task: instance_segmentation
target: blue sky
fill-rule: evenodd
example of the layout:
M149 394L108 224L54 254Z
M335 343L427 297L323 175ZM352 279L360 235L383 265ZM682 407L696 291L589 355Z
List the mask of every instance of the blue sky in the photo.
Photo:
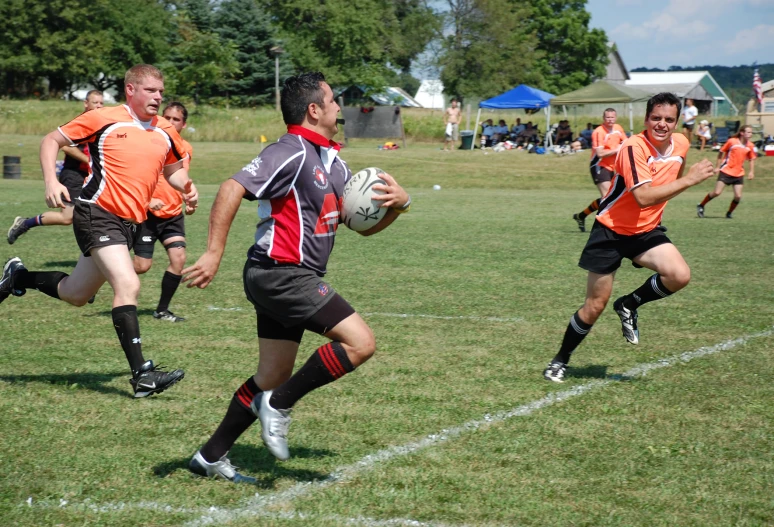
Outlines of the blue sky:
M717 65L733 66L760 63L774 63L774 0L670 0L666 1L628 0L588 0L587 9L592 15L590 26L604 29L610 42L616 42L620 54L627 68L648 67L666 68L672 65L684 66Z

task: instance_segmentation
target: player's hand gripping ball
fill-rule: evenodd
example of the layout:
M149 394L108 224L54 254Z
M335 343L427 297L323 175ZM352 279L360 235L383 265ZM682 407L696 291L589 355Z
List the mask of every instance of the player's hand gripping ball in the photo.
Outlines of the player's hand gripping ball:
M342 198L342 222L349 228L358 232L367 230L374 226L385 216L388 209L380 206L383 202L372 199L374 195L384 194L383 191L372 189L373 185L387 183L379 176L385 172L377 167L368 167L354 174L345 186Z

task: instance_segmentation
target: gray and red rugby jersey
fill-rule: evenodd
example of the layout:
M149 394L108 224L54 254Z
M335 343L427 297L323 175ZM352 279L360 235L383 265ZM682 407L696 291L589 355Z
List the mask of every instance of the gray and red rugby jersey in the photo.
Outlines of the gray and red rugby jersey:
M334 245L335 235L339 223L343 188L352 175L346 163L338 157L339 144L298 125L289 125L287 133L275 143L269 146L255 159L231 177L247 190L246 199L258 201L258 221L254 245L248 250L248 258L266 265L298 265L324 275L329 257Z

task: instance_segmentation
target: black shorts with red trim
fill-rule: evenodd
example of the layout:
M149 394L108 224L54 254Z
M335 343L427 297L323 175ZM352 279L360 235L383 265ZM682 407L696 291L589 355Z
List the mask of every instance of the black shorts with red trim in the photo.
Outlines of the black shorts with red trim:
M661 229L657 228L645 233L630 236L618 234L601 223L595 220L588 241L581 254L578 265L587 271L599 274L611 274L619 268L624 258L632 259L657 246L672 242Z
M138 226L111 213L94 204L76 200L73 215L73 228L76 240L81 251L86 256L90 256L91 249L113 245L126 245L130 251L134 245Z
M258 318L258 334L260 338L300 341L304 331L308 330L321 334L326 333L340 322L356 311L326 282L315 271L292 265L282 265L270 266L248 259L243 270L244 287L247 298L254 305Z
M735 185L744 185L744 176L736 177L731 176L721 171L718 176L717 181L721 182L728 186Z
M185 237L184 213L168 218L161 218L156 216L150 212L148 212L146 221L139 225L134 250L135 255L145 258L151 259L153 256L155 243L158 239L163 245L165 241L173 237Z

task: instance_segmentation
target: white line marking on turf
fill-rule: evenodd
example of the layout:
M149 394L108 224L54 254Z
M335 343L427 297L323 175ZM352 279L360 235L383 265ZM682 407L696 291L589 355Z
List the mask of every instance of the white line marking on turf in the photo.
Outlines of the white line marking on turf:
M563 391L552 393L543 398L509 410L485 415L482 419L470 421L459 426L443 430L439 433L430 435L418 441L387 448L367 456L352 464L339 468L321 480L310 482L299 482L288 489L272 495L257 495L247 500L245 505L230 510L217 509L185 525L192 527L196 527L234 521L238 519L258 516L264 510L270 506L288 502L338 482L347 481L381 463L412 454L431 446L441 444L466 432L475 430L485 425L501 422L514 417L529 415L538 410L623 380L644 375L652 371L735 348L752 339L772 336L774 329L742 337L659 360L655 362L638 365L623 373L604 380L593 381Z
M525 318L519 317L510 318L502 317L491 317L469 316L446 316L422 314L405 314L395 313L373 312L362 312L362 316L379 316L397 318L421 318L443 320L467 320L484 321L507 322L523 322Z
M209 306L206 308L210 311L240 311L243 309L240 307L236 307L228 308L212 306Z
M545 397L506 411L483 415L482 419L467 422L459 426L443 430L417 441L398 446L390 447L369 455L354 463L337 469L322 480L307 482L299 482L286 490L270 495L257 495L246 500L243 506L230 509L221 509L217 507L183 508L152 502L94 504L88 499L80 503L69 503L65 500L60 500L58 507L81 508L95 512L108 512L124 510L147 510L194 514L202 514L199 518L185 524L194 527L234 521L241 518L260 517L280 517L286 513L295 518L319 518L315 516L292 512L273 512L268 510L269 506L284 504L335 483L347 481L381 463L417 452L425 448L443 443L459 436L465 432L475 430L485 425L498 423L514 417L529 415L538 410L623 380L643 376L652 371L732 349L745 344L750 340L774 335L774 327L765 331L745 336L652 362L635 366L622 374L615 375L603 380L596 380L562 391L549 394ZM341 518L337 516L332 518L348 524L381 526L402 525L421 527L441 527L445 524L420 522L408 519L373 520L368 518ZM33 505L32 498L28 498L26 505L33 506L52 507L57 506L47 500Z

